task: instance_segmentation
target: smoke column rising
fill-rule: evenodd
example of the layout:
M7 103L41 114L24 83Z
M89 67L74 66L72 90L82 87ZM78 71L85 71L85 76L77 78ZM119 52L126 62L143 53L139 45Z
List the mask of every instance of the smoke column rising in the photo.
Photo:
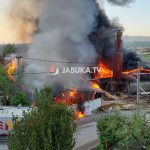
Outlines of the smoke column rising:
M10 29L13 31L14 35L14 40L15 38L18 42L27 43L25 42L30 42L32 37L33 33L37 31L38 21L38 17L41 9L44 2L44 0L12 0L8 9L6 13L6 15Z
M123 28L116 22L111 22L106 15L104 10L99 6L96 0L77 0L45 0L43 5L42 10L38 18L38 32L34 34L32 43L28 51L28 57L38 59L44 59L57 61L72 62L83 62L81 63L89 62L93 62L97 63L97 60L101 59L106 61L110 64L112 64L112 58L115 47L115 34L118 29ZM31 75L24 77L25 83L32 89L37 88L41 88L45 85L50 85L56 92L56 89L65 88L79 87L81 88L87 87L87 85L84 86L79 77L81 75L65 75L51 76L47 74L41 74ZM31 72L35 73L42 72L48 72L49 68L51 64L47 62L37 61L30 61L25 70L25 72ZM124 50L124 64L126 64L127 68L136 66L138 61L137 56ZM114 4L123 5L127 4L127 1L119 1L112 1ZM54 63L57 67L69 66L69 64ZM75 66L79 66L76 63ZM133 61L134 63L135 66L133 66Z
M28 56L31 58L52 60L80 62L94 62L96 58L96 52L94 46L89 42L88 36L96 25L96 17L99 12L99 8L97 2L94 0L79 0L47 0L38 19L40 24L38 26L39 32L34 35L32 43L28 52ZM37 87L40 88L46 84L50 84L53 88L57 83L64 86L65 88L69 88L75 85L80 85L79 76L71 75L62 75L55 77L41 74L33 76L28 76L24 78L26 84L33 88ZM33 62L29 64L26 68L26 72L47 72L51 63L42 62L38 62ZM69 65L67 64L55 64L60 67Z

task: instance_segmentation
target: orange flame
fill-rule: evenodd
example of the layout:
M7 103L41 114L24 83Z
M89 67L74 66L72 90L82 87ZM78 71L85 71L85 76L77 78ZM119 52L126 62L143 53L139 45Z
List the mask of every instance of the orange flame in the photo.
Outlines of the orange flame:
M77 118L80 119L85 117L84 113L79 111L77 113Z
M124 71L123 74L127 75L128 74L135 73L139 70L138 69L134 69L132 70ZM150 73L150 69L146 69L141 67L140 70L141 72Z
M100 62L98 66L100 70L101 68L101 70L98 74L97 73L95 77L96 79L99 78L112 78L113 76L113 71L106 66L106 65L101 62ZM137 69L133 69L131 70L124 71L122 72L124 75L133 74L131 73L136 73L137 71ZM141 67L140 71L146 73L150 73L150 69L146 69L142 67Z
M74 97L75 95L75 91L70 91L69 95L70 97Z
M102 63L101 62L98 66L101 70L96 76L96 78L111 78L113 75L113 71L111 70Z
M92 88L97 89L101 89L99 84L92 82L94 83L90 82L90 86L91 84Z
M17 68L17 61L18 60L15 59L11 60L12 61L8 64L8 68L7 72L10 79L14 81L15 80L13 74L14 72Z

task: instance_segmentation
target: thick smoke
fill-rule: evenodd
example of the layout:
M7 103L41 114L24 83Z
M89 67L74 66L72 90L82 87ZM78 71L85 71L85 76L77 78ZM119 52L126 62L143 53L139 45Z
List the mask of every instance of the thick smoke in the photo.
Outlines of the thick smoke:
M100 10L99 14L97 17L97 22L96 26L89 36L89 40L92 42L95 47L98 57L98 62L101 61L109 68L112 69L113 67L113 60L115 48L116 32L119 30L124 30L122 26L118 23L118 20L116 20L110 21L103 10ZM127 70L134 69L137 67L138 63L139 60L140 62L140 59L135 52L132 52L125 49L123 49L123 70Z
M38 22L38 18L41 8L42 8L43 0L12 0L9 8L8 9L7 14L6 14L8 18L9 24L11 28L11 29L14 33L16 40L20 42L30 42L32 37L32 34L37 31Z
M117 22L111 22L107 17L104 10L99 7L96 0L79 0L46 0L42 7L42 11L38 19L38 28L39 32L34 35L32 43L28 52L28 57L38 59L42 59L67 62L71 62L92 63L96 63L101 60L105 60L105 63L112 64L112 60L113 54L115 47L115 37L117 29L122 29ZM45 61L31 61L27 66L25 72L32 73L38 73L34 75L28 75L23 79L27 85L33 89L36 88L40 88L47 84L52 86L54 89L61 89L57 87L70 88L79 86L80 88L88 86L84 85L83 81L81 82L78 75L71 74L67 75L63 75L51 76L44 72L48 72L49 68L52 63ZM135 60L136 56L131 53L124 51L124 64L130 64L128 59ZM60 68L64 66L70 66L69 64L53 63ZM71 64L70 65L79 66L79 64ZM127 56L130 54L130 57Z
M115 5L124 6L131 4L130 3L134 1L135 0L106 0L109 2Z
M56 60L66 62L83 62L81 63L88 62L94 62L96 58L96 52L94 47L89 40L88 36L96 25L96 16L98 16L99 10L98 4L93 0L86 0L86 4L84 0L47 0L41 13L39 17L39 24L38 26L39 32L34 35L33 41L28 52L28 57L33 58L39 59ZM51 76L47 74L39 74L32 76L30 75L25 78L25 82L33 88L38 87L40 88L46 84L49 84L54 87L54 85L62 85L66 88L70 88L76 85L80 85L79 75L67 75ZM30 63L26 68L26 72L48 72L50 64L51 63L39 61L34 62ZM63 64L59 63L54 65L61 67L64 66L69 66L69 64ZM70 65L80 66L76 64L72 64ZM82 66L82 64L79 65Z

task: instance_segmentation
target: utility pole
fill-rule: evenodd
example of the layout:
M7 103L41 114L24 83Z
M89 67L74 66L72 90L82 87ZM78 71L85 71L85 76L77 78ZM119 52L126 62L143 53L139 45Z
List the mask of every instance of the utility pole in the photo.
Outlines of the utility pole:
M137 109L136 107L137 111L137 116L139 116L139 110L140 112L139 108L140 96L140 73L141 63L139 60L137 70Z
M20 61L22 58L22 56L16 56L18 66L17 77L18 89L19 91L20 79Z

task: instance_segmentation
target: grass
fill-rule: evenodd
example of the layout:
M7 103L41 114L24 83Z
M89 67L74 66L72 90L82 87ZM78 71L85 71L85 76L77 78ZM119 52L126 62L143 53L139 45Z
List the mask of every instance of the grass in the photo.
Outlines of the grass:
M142 59L143 60L147 62L150 62L150 54L141 54L140 56Z

